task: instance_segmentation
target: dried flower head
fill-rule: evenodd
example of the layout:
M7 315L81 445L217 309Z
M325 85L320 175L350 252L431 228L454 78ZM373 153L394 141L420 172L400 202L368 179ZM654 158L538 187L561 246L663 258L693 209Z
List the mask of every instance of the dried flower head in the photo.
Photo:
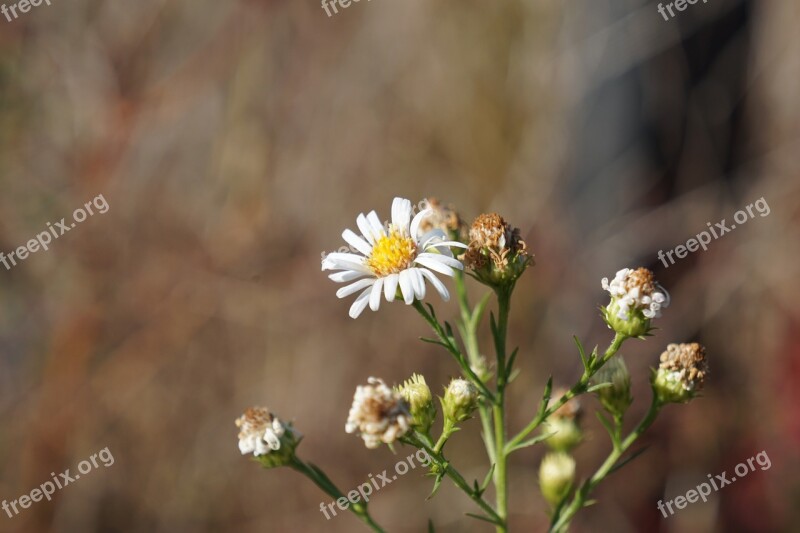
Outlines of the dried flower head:
M660 364L653 381L653 387L662 403L674 402L681 403L691 400L702 389L708 370L705 347L697 343L686 343L682 344L669 344L660 357Z
M409 406L410 411L412 418L412 424L422 432L427 433L431 426L436 416L436 409L432 398L432 394L423 376L419 374L413 374L410 379L406 380L401 387L397 387L396 391L402 396Z
M376 448L382 443L390 444L403 435L411 428L412 420L408 405L401 395L390 388L379 378L370 377L367 385L357 387L352 405L345 428L347 433L355 433L363 439L367 448Z
M455 240L461 240L467 229L466 225L453 205L445 205L435 198L428 198L423 201L422 206L424 210L429 210L430 214L420 223L420 231L424 233L438 229L443 231Z
M552 505L557 505L567 494L575 478L576 464L574 458L563 452L551 452L544 456L539 469L539 478L540 488L545 499Z
M581 413L581 407L578 397L573 397L556 410L542 425L542 434L552 434L546 441L547 445L552 449L558 451L569 451L582 441L583 437L583 433L579 424L579 420ZM550 405L567 393L567 389L561 388L555 390L551 395Z
M244 414L235 421L236 426L240 429L238 436L240 453L245 454L253 453L265 466L271 467L285 465L293 454L300 437L290 424L282 422L265 407L251 407L246 410Z
M611 301L607 307L603 308L603 316L610 328L619 333L632 337L638 337L648 334L650 320L661 316L661 309L669 306L669 294L655 282L653 273L647 269L642 267L635 270L629 268L625 268L618 271L613 279L609 282L608 278L603 278L601 284L604 290L608 291L611 296Z
M532 257L528 255L525 242L521 238L519 228L513 228L497 213L479 215L473 223L469 231L470 244L468 248L462 257L465 265L473 270L477 278L484 283L491 286L499 286L513 283L532 262Z

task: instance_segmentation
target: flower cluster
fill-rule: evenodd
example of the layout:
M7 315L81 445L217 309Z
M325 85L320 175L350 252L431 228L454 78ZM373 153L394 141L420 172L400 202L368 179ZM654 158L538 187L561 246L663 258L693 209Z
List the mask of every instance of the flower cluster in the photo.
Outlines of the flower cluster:
M648 333L650 319L660 317L662 308L669 307L669 294L655 282L653 274L650 270L642 267L635 270L629 268L625 268L618 271L613 279L609 282L608 278L603 278L601 284L603 289L609 292L611 296L611 302L603 311L604 317L609 327L619 333L623 333L631 337L640 337Z
M411 428L412 420L408 405L401 395L389 387L379 378L369 377L368 385L358 386L356 390L345 428L347 433L355 433L363 439L367 448L376 448L382 443L390 444L403 435Z

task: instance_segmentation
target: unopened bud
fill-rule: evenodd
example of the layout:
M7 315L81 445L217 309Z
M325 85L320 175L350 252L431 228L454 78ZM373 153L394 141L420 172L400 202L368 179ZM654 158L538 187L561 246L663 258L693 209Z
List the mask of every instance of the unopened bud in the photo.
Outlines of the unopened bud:
M442 401L444 414L445 418L453 422L460 422L469 418L478 405L479 397L479 391L474 385L465 379L458 378L452 380L446 389L444 397Z
M609 383L612 385L598 389L596 392L598 398L605 409L609 412L616 415L622 415L632 403L630 374L621 356L618 355L611 358L602 368L597 374L595 380L597 384Z
M552 452L545 455L540 466L539 473L539 478L540 488L544 497L551 505L555 506L567 495L574 481L576 466L575 461L569 454L562 452Z
M409 410L412 418L412 425L423 433L428 432L436 416L436 409L432 399L432 394L423 376L418 374L413 374L411 378L405 381L403 385L397 388L397 392L403 397L409 406Z

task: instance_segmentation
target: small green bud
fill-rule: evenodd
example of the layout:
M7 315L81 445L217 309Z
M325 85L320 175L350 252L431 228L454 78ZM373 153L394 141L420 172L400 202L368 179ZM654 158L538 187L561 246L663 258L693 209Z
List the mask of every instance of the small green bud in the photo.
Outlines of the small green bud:
M579 420L581 413L580 404L578 398L572 398L554 412L542 425L541 433L546 434L552 434L545 442L553 451L569 451L579 444L583 438L583 433L579 424ZM552 396L551 403L564 395L568 391L562 388L553 392Z
M476 218L469 231L470 242L468 248L461 258L466 266L470 268L477 279L486 285L496 289L511 287L533 261L533 257L526 252L526 244L521 238L519 228L513 228L497 213L483 214Z
M660 367L653 373L652 384L654 393L661 404L670 403L686 403L695 397L703 387L708 370L705 348L697 343L689 344L671 344L667 346L667 350L662 353Z
M433 422L436 416L436 409L433 401L431 392L423 376L415 373L412 377L404 382L403 385L397 388L397 392L403 397L410 407L410 412L412 419L412 425L423 433L428 433Z
M622 415L632 403L630 374L621 356L618 355L611 358L602 368L597 374L595 380L595 384L611 383L611 386L602 388L596 391L598 398L605 409L610 413L616 415Z
M479 391L473 384L465 379L457 378L452 380L446 389L444 397L442 401L444 415L447 420L453 422L460 422L469 418L478 405L479 397Z
M545 455L540 466L539 473L539 478L540 488L544 497L551 505L555 506L567 495L574 481L576 466L575 461L569 454L562 452L552 452Z
M652 272L644 267L636 270L626 268L618 271L614 279L609 282L608 278L603 278L601 285L611 296L611 300L608 306L601 308L602 315L608 326L617 333L630 337L642 337L650 331L650 319L660 317L662 308L669 306L669 294L656 283Z

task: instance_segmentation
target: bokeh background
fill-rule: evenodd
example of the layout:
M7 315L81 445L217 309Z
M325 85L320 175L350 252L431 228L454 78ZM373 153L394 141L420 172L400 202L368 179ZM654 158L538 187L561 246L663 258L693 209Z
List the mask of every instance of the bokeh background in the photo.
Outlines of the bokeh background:
M392 196L435 197L456 204L465 218L496 210L520 228L538 263L517 285L510 342L520 345L520 376L510 389L511 430L530 420L548 374L564 385L578 378L580 364L570 336L603 346L611 339L596 310L606 299L599 281L624 266L649 266L673 296L654 339L626 343L624 353L635 380L634 419L648 403L647 373L668 341L698 341L707 344L712 370L704 398L668 408L645 438L649 451L607 481L573 525L576 532L764 532L800 530L800 334L798 222L800 215L800 6L794 2L708 0L665 22L653 3L636 0L361 1L329 18L316 1L76 0L37 7L10 23L0 17L0 251L8 253L101 193L111 206L0 277L0 498L13 500L107 446L116 460L12 518L0 514L0 531L156 531L360 531L362 525L349 514L327 521L318 510L323 494L290 470L264 471L238 453L234 420L249 405L266 405L303 431L302 456L321 465L347 491L397 461L388 449L369 451L343 428L353 391L372 374L396 383L418 370L437 391L457 370L446 354L416 340L429 332L413 311L397 303L353 321L319 266L320 253L341 247L340 233L364 210L388 217ZM370 508L388 532L423 532L430 517L442 532L491 530L464 516L472 503L447 483L433 501L424 501L432 481L413 471L375 495ZM520 451L512 460L511 526L514 531L544 531L548 519L535 481L542 448ZM655 507L763 450L773 463L665 520ZM771 210L666 269L655 257L763 196ZM486 468L476 422L457 435L451 458L467 476L482 477ZM591 413L585 419L590 438L577 450L580 474L590 473L608 453L608 442ZM453 305L434 301L442 316L454 313Z

